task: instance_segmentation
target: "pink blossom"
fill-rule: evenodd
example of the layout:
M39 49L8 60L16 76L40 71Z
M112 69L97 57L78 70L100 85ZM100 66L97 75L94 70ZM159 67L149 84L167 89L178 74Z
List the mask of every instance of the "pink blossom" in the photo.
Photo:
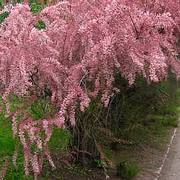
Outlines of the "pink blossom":
M31 152L30 147L33 143L40 150L48 149L47 145L52 135L54 125L63 129L65 125L65 121L70 121L72 126L76 126L76 110L79 106L82 112L88 107L92 99L102 94L101 99L104 105L107 107L116 87L114 73L117 70L123 77L127 79L130 85L134 83L137 75L143 75L149 83L154 82L159 82L167 77L169 67L179 78L180 74L180 64L176 57L180 52L179 43L180 21L180 5L179 0L156 0L152 1L136 0L68 0L45 8L38 14L31 13L30 8L27 3L23 4L18 4L14 7L6 10L10 11L10 14L0 26L0 81L3 85L3 99L6 104L7 114L11 116L10 108L6 98L11 92L21 96L27 95L35 85L30 77L38 70L38 79L36 83L41 90L48 86L52 93L51 100L57 107L59 111L54 118L43 119L36 121L29 117L18 124L14 115L12 121L14 136L18 133L21 142L24 148L25 162L25 173L29 174L29 168L32 168L35 174L39 174L41 170L42 160L37 152ZM39 20L43 20L46 24L46 28L40 30L34 27ZM52 167L55 167L48 150L45 153ZM43 130L46 136L44 139L40 135Z

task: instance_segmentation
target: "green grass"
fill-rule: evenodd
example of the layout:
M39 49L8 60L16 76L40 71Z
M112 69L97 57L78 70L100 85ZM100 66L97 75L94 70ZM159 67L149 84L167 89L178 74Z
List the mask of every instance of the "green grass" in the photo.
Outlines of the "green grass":
M2 112L0 114L0 167L2 167L6 158L10 162L5 180L29 180L34 179L30 176L26 177L24 174L24 164L23 166L24 160L23 149L18 138L13 138L12 126L10 118L6 118L6 113L4 104L2 102L2 98L0 98L0 103L3 108ZM64 153L68 151L69 145L71 141L71 135L69 131L64 129L60 129L55 127L54 128L53 134L49 142L49 147L52 153L59 153L61 152ZM36 101L29 106L26 107L26 110L30 113L34 120L39 120L48 117L51 113L54 114L55 110L51 104L48 99L43 99L43 98ZM25 103L25 99L13 95L8 98L10 104L10 108L13 113L14 112L18 109L23 107ZM12 162L12 157L14 153L16 147L20 147L19 148L17 163L17 167L14 167L13 163ZM36 146L32 144L31 149L32 151L36 150ZM18 121L21 121L21 116L19 116ZM42 138L44 134L42 132Z
M49 148L50 148L52 152L60 152L58 153L62 152L64 153L68 152L69 148L69 145L71 141L72 137L71 133L69 133L71 132L65 129L54 128L53 130L53 134L48 144L49 144Z
M15 140L13 139L12 132L11 124L10 120L6 118L2 115L0 115L0 157L12 155L14 151L15 147Z
M33 178L31 177L25 177L24 172L24 168L23 164L24 160L23 156L22 147L19 149L21 149L18 155L17 162L17 167L15 168L12 162L12 157L14 153L15 149L18 145L19 141L18 140L13 138L13 135L11 123L11 119L5 117L6 113L4 107L3 110L0 115L0 167L3 167L5 160L8 160L9 162L8 170L4 180L30 180ZM16 100L15 103L12 105L16 106L18 104ZM2 106L2 98L0 101Z
M117 175L123 179L126 180L130 180L132 179L139 173L140 169L137 163L133 162L129 162L125 161L124 162L120 162L118 166L117 167Z
M12 162L12 159L9 159L10 163L9 167L7 171L7 173L4 179L5 180L31 180L35 179L31 176L25 176L24 171L24 158L23 153L22 151L18 153L17 163L17 167L14 166Z
M33 118L33 119L37 120L46 118L48 115L54 112L54 107L52 105L49 101L50 100L45 99L41 98L43 99L39 99L34 102L29 108L29 111L31 115Z

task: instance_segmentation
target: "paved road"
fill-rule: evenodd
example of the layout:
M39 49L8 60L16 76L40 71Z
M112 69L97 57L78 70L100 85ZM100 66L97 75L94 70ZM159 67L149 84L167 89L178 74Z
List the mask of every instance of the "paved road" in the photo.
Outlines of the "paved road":
M162 170L161 175L159 179L160 180L180 180L180 128L178 128L176 134L175 138L173 142L168 156L165 162L165 164Z

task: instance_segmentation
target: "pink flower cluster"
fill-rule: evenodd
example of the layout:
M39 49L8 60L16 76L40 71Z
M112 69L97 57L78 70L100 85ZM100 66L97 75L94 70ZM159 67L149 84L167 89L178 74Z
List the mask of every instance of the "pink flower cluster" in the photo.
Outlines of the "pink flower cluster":
M143 75L149 83L161 81L167 77L169 67L180 77L180 62L177 58L180 52L179 47L180 35L180 4L179 0L90 0L71 0L61 2L55 5L47 7L38 14L32 14L28 5L24 4L19 4L10 10L10 14L0 26L0 81L3 85L3 93L4 99L12 92L22 96L28 94L30 88L34 85L29 78L38 68L39 84L42 88L48 85L52 92L51 100L59 107L59 112L57 118L44 120L34 121L31 119L24 120L18 125L14 117L13 122L14 135L19 134L22 143L24 147L25 157L25 166L26 174L28 174L28 166L32 159L32 166L35 174L39 174L41 170L41 162L36 153L31 155L29 143L25 137L25 133L28 134L29 141L36 144L39 149L43 149L52 166L54 165L46 146L52 133L52 125L63 127L65 120L69 120L75 126L75 112L78 105L83 112L88 107L92 98L101 93L103 105L108 106L109 99L114 92L114 75L115 71L119 71L129 82L129 84L133 84L137 75ZM43 20L47 28L39 30L34 26L39 20ZM42 140L38 133L43 130L46 134L46 139Z
M50 119L46 119L39 121L34 121L30 118L28 118L19 123L19 137L24 149L25 165L25 175L29 175L30 164L31 166L35 176L37 176L42 171L43 161L43 157L46 157L53 168L55 168L55 166L50 154L48 147L48 143L51 137L53 130L53 125L56 124L59 128L63 128L64 126L64 122L59 120L58 118ZM36 149L34 152L31 152L31 146L29 145L35 145ZM44 140L41 135L42 131L43 131L45 135ZM26 137L27 134L29 138Z

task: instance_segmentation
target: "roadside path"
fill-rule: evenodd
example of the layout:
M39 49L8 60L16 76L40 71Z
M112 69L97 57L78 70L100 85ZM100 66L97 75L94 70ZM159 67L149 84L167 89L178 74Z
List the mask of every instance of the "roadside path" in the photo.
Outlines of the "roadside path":
M170 148L169 154L167 155L166 160L163 167L162 168L161 174L158 180L180 180L180 127L179 127L176 132L176 134L172 142L172 144Z

